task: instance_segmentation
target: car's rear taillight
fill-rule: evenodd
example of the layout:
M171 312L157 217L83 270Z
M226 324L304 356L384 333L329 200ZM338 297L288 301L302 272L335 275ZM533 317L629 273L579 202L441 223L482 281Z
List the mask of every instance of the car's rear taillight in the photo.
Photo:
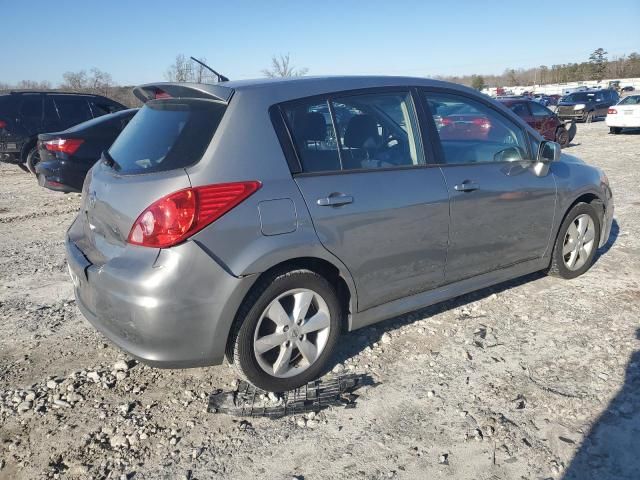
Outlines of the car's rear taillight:
M155 87L154 92L154 98L157 99L168 99L173 97L170 94L163 90Z
M486 118L480 117L478 118L474 118L472 121L473 124L482 128L488 129L491 126L489 120Z
M48 151L57 152L62 152L71 155L75 153L83 142L85 141L81 139L58 139L46 141L41 142Z
M177 244L199 231L216 220L239 204L260 188L261 183L257 181L241 182L210 185L193 188L189 188L175 192L155 202L141 213L133 225L128 237L128 242L132 244L160 248L170 247Z
M8 124L4 121L0 120L0 129L4 129L7 125Z
M608 110L608 114L617 114L617 110L613 108L609 108Z

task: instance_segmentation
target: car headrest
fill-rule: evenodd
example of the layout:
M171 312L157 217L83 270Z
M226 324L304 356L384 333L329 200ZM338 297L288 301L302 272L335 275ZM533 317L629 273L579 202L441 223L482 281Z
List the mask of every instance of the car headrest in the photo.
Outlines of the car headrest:
M348 148L363 148L368 140L372 140L376 143L379 139L378 126L376 121L372 116L364 114L354 116L350 119L345 132L344 139L344 146Z
M318 112L305 112L296 118L295 132L297 140L301 142L312 141L323 141L326 139L327 131L324 115Z

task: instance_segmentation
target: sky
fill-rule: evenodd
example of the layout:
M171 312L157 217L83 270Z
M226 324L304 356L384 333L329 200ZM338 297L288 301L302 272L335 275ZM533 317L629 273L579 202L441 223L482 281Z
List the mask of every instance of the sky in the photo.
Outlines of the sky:
M585 61L593 50L602 46L611 56L640 51L640 0L616 0L612 2L585 0L496 1L492 0L405 0L248 1L148 0L57 1L0 0L3 19L24 19L3 22L0 55L0 82L15 83L23 79L49 81L55 85L61 82L63 73L96 67L109 73L122 86L165 80L164 74L177 55L204 57L211 66L231 79L260 77L274 55L289 53L295 66L308 68L311 75L370 74L421 76L501 73L505 69Z

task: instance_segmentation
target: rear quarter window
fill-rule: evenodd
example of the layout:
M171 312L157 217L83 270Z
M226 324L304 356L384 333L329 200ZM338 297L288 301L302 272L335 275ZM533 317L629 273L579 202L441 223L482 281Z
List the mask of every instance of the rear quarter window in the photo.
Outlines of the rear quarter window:
M171 170L185 167L195 164L201 159L213 136L226 110L226 104L214 101L195 99L150 100L131 120L108 151L117 164L119 172L125 174L137 174Z

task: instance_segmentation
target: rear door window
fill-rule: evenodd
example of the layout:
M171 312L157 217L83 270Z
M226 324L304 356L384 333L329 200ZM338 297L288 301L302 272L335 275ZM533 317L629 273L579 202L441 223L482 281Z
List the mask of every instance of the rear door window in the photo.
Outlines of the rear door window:
M329 99L313 99L294 102L283 106L283 111L299 157L305 173L418 166L425 164L416 116L411 96L408 91L367 93L344 96L337 94Z
M85 97L79 97L68 95L54 95L53 97L58 111L63 128L69 127L88 120L92 118L91 110Z
M326 100L310 100L295 103L285 107L284 111L304 172L336 171L341 169L336 138L332 124L331 114Z
M22 102L20 108L20 115L21 119L25 124L33 126L40 125L42 121L43 109L43 95L23 95Z
M208 146L226 110L226 104L207 100L191 99L150 100L131 120L108 151L117 164L119 173L130 174L149 173L187 167L198 162Z
M411 96L407 91L398 93L377 93L351 96L333 99L332 106L335 114L343 166L344 170L380 168L389 168L399 166L414 166L426 164L421 151L416 117L413 110Z
M122 109L120 106L115 103L110 102L104 99L93 99L89 101L94 117L98 117L106 114L118 112Z

